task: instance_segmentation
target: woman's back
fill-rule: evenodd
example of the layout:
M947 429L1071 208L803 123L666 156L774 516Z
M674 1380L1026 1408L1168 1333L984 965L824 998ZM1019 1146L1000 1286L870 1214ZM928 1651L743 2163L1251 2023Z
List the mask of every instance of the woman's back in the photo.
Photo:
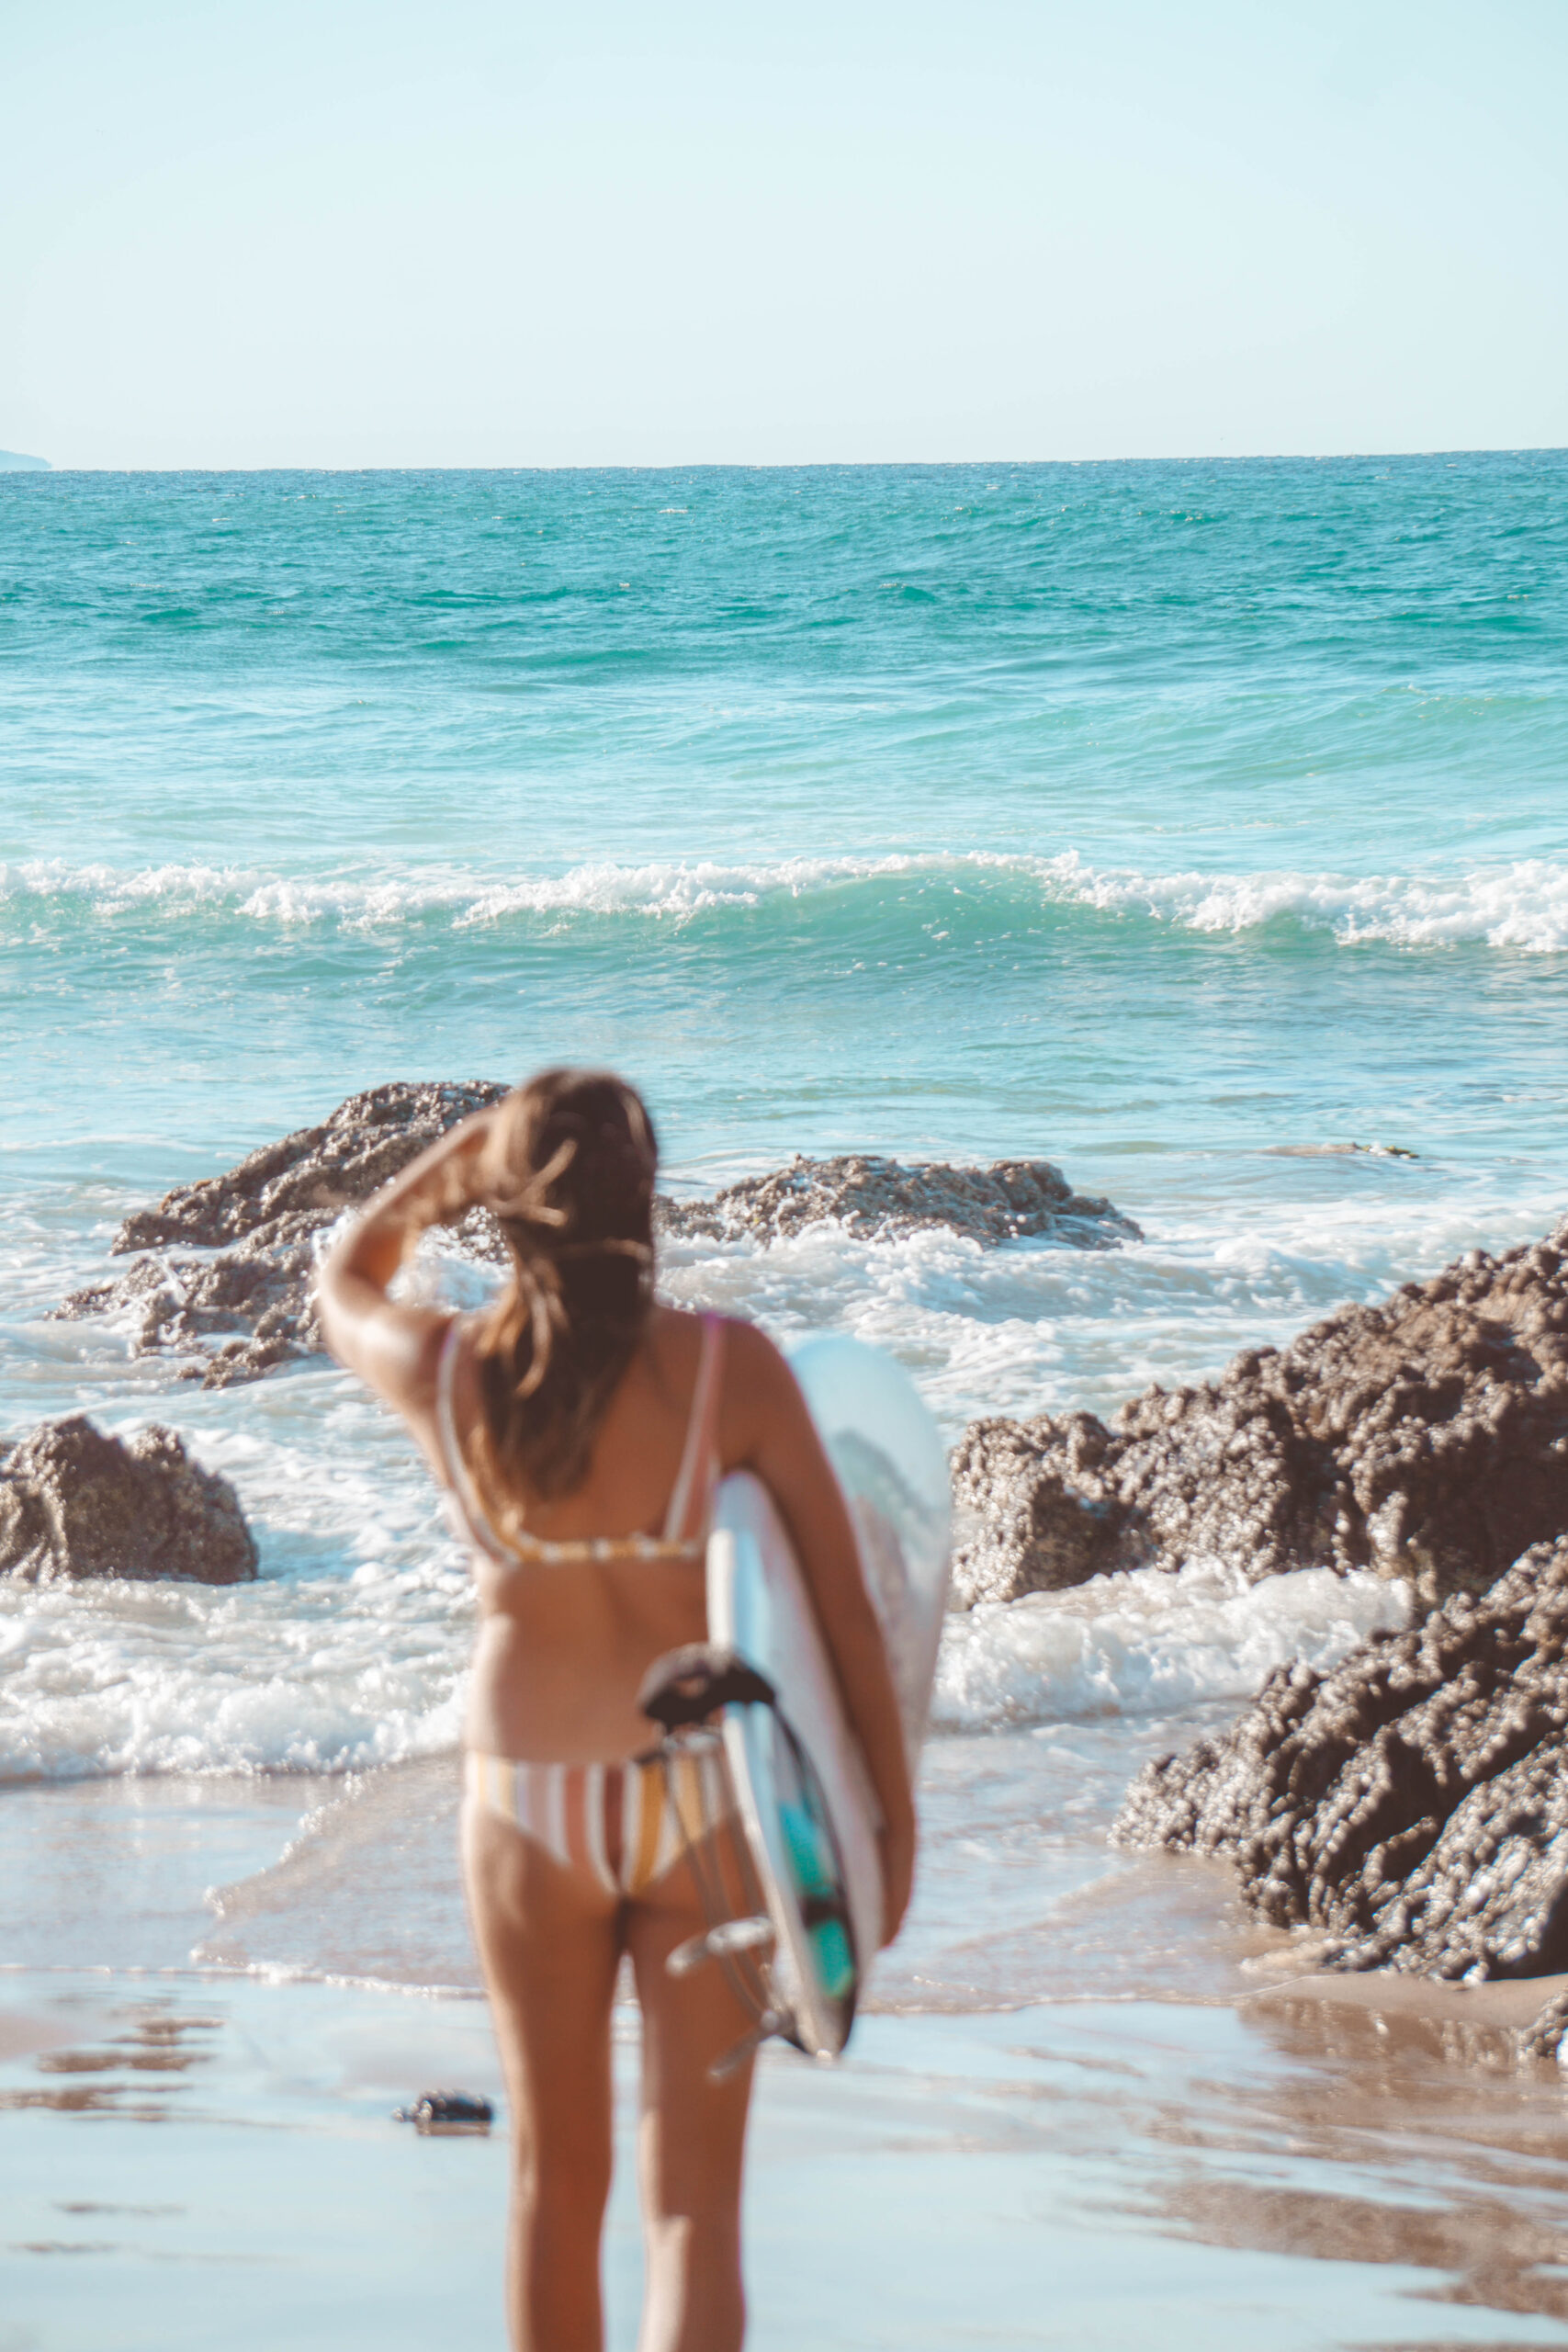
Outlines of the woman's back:
M489 1754L578 1763L624 1758L649 1747L654 1732L635 1703L646 1668L662 1652L705 1636L704 1544L712 1483L722 1466L723 1321L658 1308L599 1425L586 1476L568 1494L545 1500L515 1494L485 1496L475 1475L473 1435L480 1408L477 1364L465 1326L454 1323L444 1347L437 1393L437 1442L442 1470L470 1542L482 1612L467 1731L468 1745Z

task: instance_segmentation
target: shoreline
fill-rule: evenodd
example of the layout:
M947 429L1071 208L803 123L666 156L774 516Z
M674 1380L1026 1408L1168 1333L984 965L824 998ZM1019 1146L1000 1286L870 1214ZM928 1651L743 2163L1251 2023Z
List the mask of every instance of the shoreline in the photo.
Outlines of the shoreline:
M460 1776L453 1756L355 1775L107 1778L0 1789L0 1871L30 1897L12 1917L0 1955L0 1986L22 1974L84 1973L326 1986L417 2000L480 1999L456 1854ZM1108 1847L1103 1832L1134 1748L1156 1749L1184 1726L1161 1720L940 1737L928 1743L921 1781L922 1854L915 1905L897 1948L879 1961L862 2015L920 2020L1119 2003L1242 2009L1300 1999L1507 2032L1568 1986L1568 1973L1462 1983L1384 1968L1341 1972L1320 1968L1321 1934L1269 1928L1245 1908L1232 1865L1218 1858ZM1081 1801L1051 1828L1041 1818L1066 1773Z

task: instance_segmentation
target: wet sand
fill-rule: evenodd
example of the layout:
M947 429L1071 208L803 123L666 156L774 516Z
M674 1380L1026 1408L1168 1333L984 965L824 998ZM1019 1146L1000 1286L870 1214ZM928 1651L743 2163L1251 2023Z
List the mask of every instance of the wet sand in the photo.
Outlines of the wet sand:
M748 2198L753 2352L937 2352L1039 2345L1100 2352L1440 2352L1440 2347L1568 2345L1568 2089L1557 2067L1517 2062L1506 2027L1535 2013L1549 1984L1478 1988L1313 1973L1313 1949L1245 1923L1227 1873L1183 1860L1109 1853L1097 1805L1077 1830L1042 1826L1048 1789L1119 1782L1126 1758L1077 1729L1067 1773L1060 1740L940 1742L927 1758L927 1856L920 1904L839 2070L770 2051L761 2075ZM449 1759L379 1778L345 1804L341 1783L173 1780L11 1789L0 1804L0 1873L28 1899L9 1904L0 1945L0 2352L399 2351L442 2342L505 2352L499 2297L507 2130L484 2005L460 1989L470 1967L452 1871ZM619 2014L617 2173L605 2254L611 2352L631 2352L640 2276L632 2167L637 2021ZM422 2138L389 2111L433 2087L479 2089L499 2100L491 2134Z
M1143 2002L1055 2004L998 2016L867 2018L837 2071L771 2052L760 2086L749 2191L749 2263L756 2352L881 2346L942 2352L963 2346L1162 2346L1194 2352L1568 2344L1568 2106L1553 2068L1513 2069L1477 2025L1464 2052L1445 2044L1443 2024L1295 1991L1236 2007ZM233 1977L19 1971L0 1976L7 2054L0 2064L0 2346L12 2352L276 2352L460 2344L502 2352L499 2261L506 2165L505 2113L490 2135L420 2135L389 2112L421 2087L457 2086L500 2096L485 2012L478 2001ZM632 2346L639 2267L631 2171L636 2018L620 2020L618 2165L605 2257L612 2352Z

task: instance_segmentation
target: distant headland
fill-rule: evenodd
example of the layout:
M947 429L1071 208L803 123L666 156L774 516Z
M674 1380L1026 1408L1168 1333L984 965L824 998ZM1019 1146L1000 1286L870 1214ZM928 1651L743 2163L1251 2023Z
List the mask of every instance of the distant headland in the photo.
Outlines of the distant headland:
M0 449L0 470L51 470L50 461L43 458Z

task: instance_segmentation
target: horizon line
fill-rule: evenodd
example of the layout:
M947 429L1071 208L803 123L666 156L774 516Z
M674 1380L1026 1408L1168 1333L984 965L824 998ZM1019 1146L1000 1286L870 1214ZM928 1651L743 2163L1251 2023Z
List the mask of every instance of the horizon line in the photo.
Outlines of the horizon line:
M302 463L152 465L65 464L18 451L0 451L0 475L276 475L588 474L761 472L937 471L994 468L1008 470L1141 465L1230 465L1508 457L1512 458L1568 455L1568 444L1495 444L1315 450L1198 451L1162 456L1129 454L1113 457L912 458L701 459L636 462L607 460L459 463Z

